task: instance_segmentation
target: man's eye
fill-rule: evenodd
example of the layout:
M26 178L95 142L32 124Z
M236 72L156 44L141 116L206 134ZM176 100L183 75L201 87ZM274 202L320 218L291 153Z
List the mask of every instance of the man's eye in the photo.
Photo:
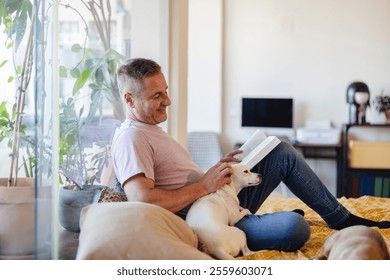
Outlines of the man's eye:
M244 173L249 173L249 171L247 170L245 170Z

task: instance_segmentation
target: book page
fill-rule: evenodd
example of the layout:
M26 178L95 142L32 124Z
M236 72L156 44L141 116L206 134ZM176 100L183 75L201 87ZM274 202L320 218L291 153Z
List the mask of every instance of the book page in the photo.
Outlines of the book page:
M276 136L269 136L257 146L246 156L242 159L241 164L243 165L244 169L250 170L281 142Z
M254 149L263 141L267 138L266 134L262 131L260 130L256 130L246 141L239 149L243 151L244 152L235 156L236 158L241 160L246 156Z

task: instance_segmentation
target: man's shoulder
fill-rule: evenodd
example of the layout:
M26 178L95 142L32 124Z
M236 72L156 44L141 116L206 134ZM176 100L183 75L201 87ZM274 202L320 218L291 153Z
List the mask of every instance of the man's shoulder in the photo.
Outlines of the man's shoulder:
M117 128L114 134L113 141L113 142L120 141L123 139L127 141L125 142L133 141L137 141L141 139L139 138L144 138L146 137L145 133L146 132L141 129L137 127L131 126L122 126L118 128Z
M164 142L168 135L159 127L155 125L150 125L137 122L135 121L127 120L115 131L113 139L113 145L118 144L123 144L123 142L128 143L136 143L144 145L148 143L152 146L158 145L159 143Z

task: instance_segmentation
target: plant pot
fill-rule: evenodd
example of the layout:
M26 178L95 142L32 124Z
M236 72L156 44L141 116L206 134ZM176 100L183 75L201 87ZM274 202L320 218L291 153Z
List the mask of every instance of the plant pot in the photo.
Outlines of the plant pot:
M36 248L35 244L45 244L49 238L49 234L51 226L50 211L45 211L46 217L41 217L35 220L35 205L36 199L35 197L34 178L18 178L17 186L13 187L7 187L7 178L0 178L0 219L1 223L0 230L0 259L34 259L36 252L42 252L42 248ZM50 207L50 199L43 201L39 201L41 207ZM39 240L36 240L36 226L40 231ZM49 186L44 188L49 194L51 189Z
M80 230L79 224L80 216L81 209L86 206L97 202L100 196L101 192L105 187L100 185L87 185L80 189L75 186L71 185L69 186L65 186L60 188L59 193L59 220L61 225L66 229L75 232L79 232Z
M390 124L390 109L386 109L384 113L385 113L386 121L385 122L386 124Z

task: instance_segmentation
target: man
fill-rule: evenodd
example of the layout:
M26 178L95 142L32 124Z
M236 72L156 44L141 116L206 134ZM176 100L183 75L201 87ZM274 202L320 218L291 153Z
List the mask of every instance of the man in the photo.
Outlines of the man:
M231 181L230 176L232 172L229 162L239 162L234 156L241 152L236 150L228 154L205 173L192 161L189 153L157 125L167 119L167 108L171 103L168 93L168 86L159 65L151 60L140 58L129 60L118 69L118 82L120 91L126 103L128 117L114 135L112 146L112 154L115 173L129 201L140 201L161 206L184 218L188 209L195 200L209 193L214 192ZM282 180L293 193L321 216L332 229L339 229L358 224L383 228L390 228L390 222L376 222L352 215L327 189L302 158L289 143L282 142L272 151L253 169L264 177L258 186L245 188L239 194L240 204L254 213ZM273 249L287 251L294 251L300 248L310 237L310 227L299 213L287 211L276 213L246 216L235 225L246 233L249 247L253 251L265 249Z

